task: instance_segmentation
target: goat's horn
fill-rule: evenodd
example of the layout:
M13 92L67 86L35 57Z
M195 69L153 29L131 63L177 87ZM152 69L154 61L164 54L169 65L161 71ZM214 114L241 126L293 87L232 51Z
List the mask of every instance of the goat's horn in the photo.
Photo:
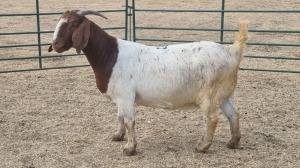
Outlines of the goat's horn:
M96 11L88 10L85 11L79 11L78 14L82 16L91 14L94 15L100 16L106 19L108 18L106 17L105 16L101 14Z

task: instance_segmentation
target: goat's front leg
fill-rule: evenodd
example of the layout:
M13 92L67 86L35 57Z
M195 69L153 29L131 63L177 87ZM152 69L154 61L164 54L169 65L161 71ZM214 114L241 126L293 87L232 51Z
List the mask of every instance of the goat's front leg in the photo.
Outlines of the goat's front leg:
M133 154L135 153L137 144L135 134L135 119L130 117L127 118L125 118L125 125L127 132L128 137L127 142L123 148L123 153L127 156L135 155Z
M135 115L134 104L133 102L125 101L121 101L117 103L118 105L118 113L119 123L118 130L117 134L114 135L114 137L119 136L118 138L123 138L123 136L125 129L123 128L126 128L127 134L127 142L123 148L123 153L127 156L135 155L133 154L135 153L137 144L135 134Z
M228 98L224 100L220 107L222 107L221 108L228 120L230 124L230 128L232 137L227 146L232 149L238 148L241 135L239 123L239 114L234 106L234 105L233 101L229 98Z
M118 124L117 130L116 132L113 136L112 141L123 141L124 139L125 131L124 116L119 113L121 113L119 109L118 112L118 116L117 114Z

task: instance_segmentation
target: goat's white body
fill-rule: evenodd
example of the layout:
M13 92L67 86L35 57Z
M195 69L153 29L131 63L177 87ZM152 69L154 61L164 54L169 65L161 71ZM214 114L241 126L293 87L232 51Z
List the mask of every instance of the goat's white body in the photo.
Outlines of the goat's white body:
M112 97L114 101L123 100L128 100L130 104L133 99L137 104L151 107L172 108L176 108L192 104L200 104L201 97L204 95L203 89L207 89L207 86L211 85L213 81L225 75L230 75L232 70L238 66L238 56L233 54L232 50L234 46L226 46L211 42L204 41L192 43L173 45L162 47L147 46L140 44L126 41L118 39L119 52L117 61L113 69L113 72L109 82L107 94Z

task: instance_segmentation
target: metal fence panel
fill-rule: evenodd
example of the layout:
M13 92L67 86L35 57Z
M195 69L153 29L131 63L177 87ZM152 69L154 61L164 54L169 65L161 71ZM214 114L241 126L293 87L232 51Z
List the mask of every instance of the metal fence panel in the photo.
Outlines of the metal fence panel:
M0 32L0 38L2 39L5 37L9 36L12 38L16 36L24 35L37 36L36 40L31 40L29 44L4 44L4 41L0 45L0 51L1 55L0 60L0 73L18 72L29 71L42 70L55 69L68 68L90 66L86 64L84 65L77 65L55 66L47 66L43 64L43 60L58 58L77 57L83 55L73 54L57 54L55 55L43 54L42 49L43 46L50 46L50 40L47 44L42 42L42 35L48 34L52 34L54 30L42 30L42 16L53 16L57 19L63 12L44 12L44 13L40 11L40 0L36 0L34 1L30 1L35 3L35 12L25 13L0 13L0 18L9 18L6 20L16 20L18 19L25 20L29 18L32 19L35 17L36 23L36 30L30 31L12 31L8 32L4 30ZM104 13L120 13L124 18L124 25L120 26L110 27L106 27L102 29L106 30L119 30L123 31L123 40L128 38L127 32L128 34L128 0L123 0L123 9L99 10L99 12ZM4 65L9 64L8 62L12 62L11 65L18 61L24 61L26 60L33 60L37 61L37 67L19 68L20 67L6 69ZM7 56L7 53L10 53L10 50L17 50L20 48L24 48L28 50L35 50L35 55L18 55L12 54L11 56ZM28 48L32 46L34 48ZM30 22L28 19L28 23Z
M227 21L225 15L235 13L237 14L242 13L248 13L254 15L258 13L269 14L279 14L277 15L285 14L296 15L300 18L300 10L288 9L290 10L281 9L277 9L254 10L226 9L226 3L231 0L224 0L213 3L220 3L220 9L201 9L197 10L193 9L173 9L165 8L161 9L147 8L141 8L136 5L136 1L132 0L133 4L133 18L134 22L133 35L133 40L141 42L157 42L158 45L160 41L168 44L173 42L178 43L193 42L199 39L184 39L166 38L144 37L143 35L139 35L139 32L144 31L160 31L161 34L164 31L187 31L206 32L210 33L215 32L219 32L219 41L215 41L222 44L231 44L232 42L227 40L224 36L224 32L234 32L239 31L236 29L229 29L224 26ZM144 13L151 14L159 14L160 18L164 18L164 16L173 14L174 13L179 13L183 14L192 13L213 13L220 14L220 22L219 27L212 28L194 27L181 27L175 26L173 27L161 25L151 26L146 26L138 24L134 21L139 19L137 18ZM262 42L258 41L254 42L250 40L247 44L249 46L276 47L290 47L295 48L296 52L300 53L299 49L300 45L299 41L292 43L277 41L276 43L272 42ZM284 29L250 29L249 32L258 33L262 33L266 34L269 33L288 34L292 34L296 36L300 36L300 29L292 30L287 27ZM279 56L265 55L257 55L254 54L250 55L245 55L246 58L259 59L277 60L281 60L298 61L300 65L300 57L294 57L290 55ZM241 68L241 70L249 70L256 71L273 72L296 73L300 73L300 70L269 69L245 68ZM147 16L143 15L143 19L147 21Z
M248 14L255 15L259 14L292 16L300 18L300 9L267 9L263 10L243 9L227 9L227 4L231 0L223 0L216 2L210 2L219 5L219 9L180 9L164 8L160 9L148 8L140 8L137 2L142 2L133 0L130 2L124 0L122 9L98 10L102 13L117 13L124 18L124 24L120 26L108 27L102 28L108 31L112 30L117 31L119 30L123 32L123 39L137 41L145 43L157 44L164 43L162 44L178 43L198 41L197 37L188 39L182 38L177 39L175 35L171 37L163 37L164 31L169 31L173 33L184 31L191 34L203 32L219 36L214 41L224 44L230 44L233 42L225 36L229 33L234 33L238 30L234 28L227 28L228 20L228 16L235 14ZM80 55L74 53L58 54L55 55L45 54L43 48L51 44L48 42L43 42L43 35L52 34L54 30L45 29L43 22L43 17L50 16L58 17L63 12L46 12L40 11L40 0L34 0L35 12L4 13L0 14L0 19L7 18L14 18L10 20L24 19L29 19L28 24L34 20L36 21L35 30L9 31L5 31L1 28L0 38L20 36L30 37L34 40L24 43L16 44L7 39L3 40L0 44L0 73L16 72L53 69L79 67L90 66L86 64L78 64L51 66L46 64L49 59L58 59L84 57L82 54ZM179 25L173 26L168 26L169 23L163 22L163 24L148 26L141 25L141 21L152 22L147 20L149 15L156 14L162 18L167 15L174 14L189 14L192 16L200 13L211 14L217 14L220 21L218 25L214 27L205 27L197 26L195 27ZM300 44L297 40L290 42L269 40L266 38L267 41L254 41L250 40L247 44L254 47L263 47L267 51L271 51L275 48L277 50L295 50L295 53L300 53ZM270 28L266 29L253 28L248 31L255 33L259 36L278 34L282 36L282 39L288 38L284 36L300 36L300 31L299 27L295 28L286 27L279 29L272 28L273 24ZM253 52L245 56L245 58L253 59L278 61L282 60L287 61L300 62L300 57L294 57L290 55L279 54L275 55L262 54ZM242 67L241 70L247 70L271 72L300 73L300 69L282 69L278 68L272 69L264 68ZM16 63L20 61L32 61L36 62L36 66L25 68L21 67ZM158 31L160 38L154 37L146 37L140 31ZM31 51L32 55L26 55L14 54L15 50ZM5 68L1 64L5 65L10 63L16 65L11 68ZM146 12L142 19L138 17ZM179 35L185 38L185 33ZM2 42L7 40L8 44ZM8 56L4 55L7 53L11 55ZM201 24L201 19L198 20ZM157 6L160 5L158 1Z

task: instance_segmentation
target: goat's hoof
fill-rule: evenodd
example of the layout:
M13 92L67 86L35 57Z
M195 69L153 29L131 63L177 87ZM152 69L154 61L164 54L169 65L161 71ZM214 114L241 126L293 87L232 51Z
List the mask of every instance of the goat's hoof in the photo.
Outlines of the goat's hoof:
M238 143L235 143L229 142L227 145L228 148L231 149L238 149L239 147Z
M202 146L200 143L196 148L196 152L201 153L207 153L209 148L211 145L211 143L202 143Z
M209 148L201 148L203 147L199 148L201 147L196 147L195 150L197 153L207 153L208 149Z
M232 139L228 142L227 147L231 149L238 149L239 148L239 144L240 138L234 139L235 138Z
M126 156L133 156L135 154L136 150L133 146L133 148L125 148L124 146L123 150L123 154Z
M112 140L113 141L123 141L124 139L124 134L114 134Z

